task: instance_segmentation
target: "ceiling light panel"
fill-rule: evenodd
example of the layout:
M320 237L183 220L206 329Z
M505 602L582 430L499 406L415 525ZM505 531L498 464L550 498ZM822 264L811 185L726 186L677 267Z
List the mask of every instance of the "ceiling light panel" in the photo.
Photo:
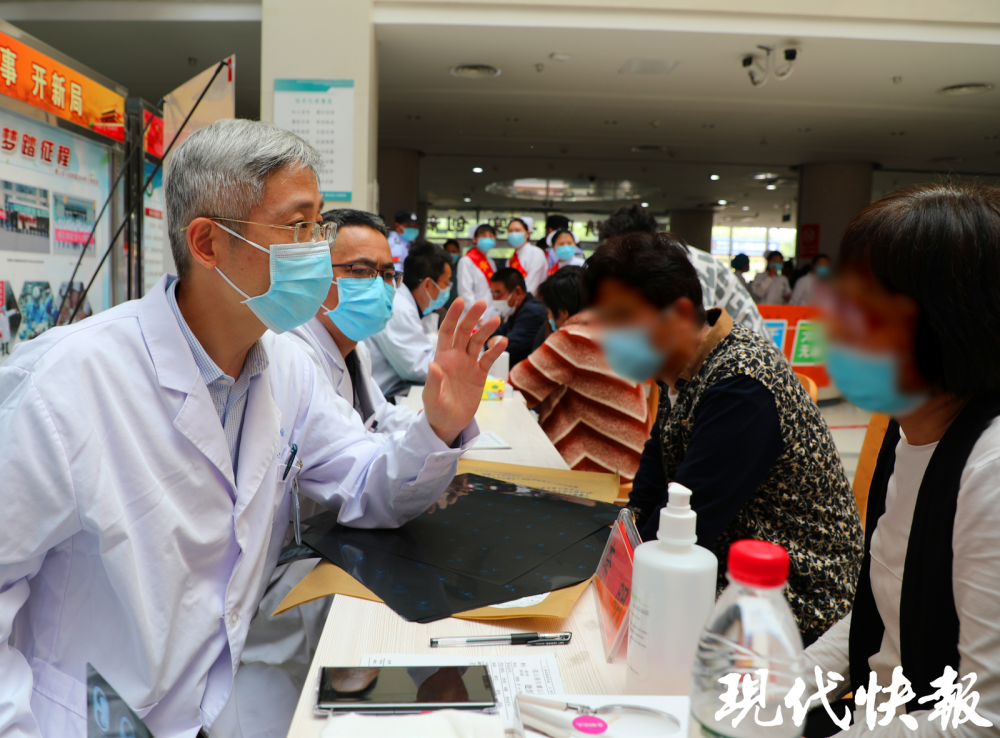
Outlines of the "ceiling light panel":
M671 73L674 68L680 63L674 60L654 59L629 59L618 71L619 74L658 74L662 75Z

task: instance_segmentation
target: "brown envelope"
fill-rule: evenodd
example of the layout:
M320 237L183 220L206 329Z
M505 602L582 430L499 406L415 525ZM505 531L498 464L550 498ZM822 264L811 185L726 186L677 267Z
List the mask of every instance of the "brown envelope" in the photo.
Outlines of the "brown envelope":
M618 497L620 484L618 475L532 467L492 462L460 459L457 473L474 473L556 493L577 496L611 503ZM332 594L340 594L378 602L383 601L343 570L329 562L324 560L285 597L273 614L277 615L301 604ZM504 608L484 607L453 615L457 618L475 620L495 620L528 617L565 618L590 582L588 581L552 592L539 605L519 608Z

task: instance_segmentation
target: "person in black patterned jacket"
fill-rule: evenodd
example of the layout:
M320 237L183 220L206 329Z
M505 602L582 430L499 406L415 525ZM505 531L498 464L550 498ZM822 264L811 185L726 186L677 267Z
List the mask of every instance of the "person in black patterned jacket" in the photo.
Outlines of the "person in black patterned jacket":
M719 591L726 584L725 565L730 544L746 537L773 542L787 548L792 563L786 595L805 641L810 644L850 610L863 552L863 533L854 497L826 422L775 344L734 322L723 309L704 310L698 276L683 249L660 234L631 233L606 242L588 259L583 276L584 294L605 327L604 350L608 363L617 373L639 382L654 378L671 386L678 392L672 407L664 390L651 439L644 451L629 500L644 540L655 536L668 482L676 481L693 490L691 505L698 515L697 541L719 557Z

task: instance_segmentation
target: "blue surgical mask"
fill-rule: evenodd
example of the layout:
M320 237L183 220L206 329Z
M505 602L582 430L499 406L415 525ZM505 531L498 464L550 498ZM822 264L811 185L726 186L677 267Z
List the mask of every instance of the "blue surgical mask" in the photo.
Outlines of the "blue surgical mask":
M428 315L433 312L442 308L446 304L449 297L450 297L451 285L450 284L445 288L441 288L440 285L437 285L440 291L437 297L431 299L427 307L424 308L422 312L424 316Z
M495 246L496 242L494 238L481 237L477 239L476 245L480 251L485 252L491 249Z
M825 358L826 369L833 381L848 401L866 411L881 413L895 417L904 416L924 404L928 398L927 393L903 393L898 387L900 370L898 357L890 353L874 353L862 351L838 344L828 346Z
M254 297L249 296L238 287L217 267L215 268L231 287L246 299L243 301L266 327L275 333L283 333L304 324L316 314L328 292L332 281L332 271L329 242L276 244L267 249L246 239L223 225L216 223L219 227L256 248L270 255L270 287L265 294Z
M563 245L555 247L555 249L557 258L562 262L568 261L575 255L576 251L575 247L571 245Z
M832 276L832 272L830 267L826 265L818 265L815 269L815 273L818 278L822 280L828 280Z
M516 249L523 245L526 241L526 233L518 231L517 232L508 233L507 240L510 246Z
M783 269L783 262L771 262L768 266L775 269L776 274L780 274Z
M667 355L653 346L650 341L649 329L641 327L629 328L605 329L602 341L604 356L610 368L622 377L637 382L643 382L654 376L666 360Z
M557 332L558 328L554 319L553 318L549 318L549 325L552 331L553 332Z
M403 239L409 242L413 242L419 235L419 229L415 227L405 227L402 234Z
M395 288L380 278L370 279L341 278L336 281L338 296L338 305L333 311L327 311L326 315L343 334L352 341L362 341L382 331L391 317Z
M449 252L449 256L452 264L457 264L460 258L461 258L461 254Z

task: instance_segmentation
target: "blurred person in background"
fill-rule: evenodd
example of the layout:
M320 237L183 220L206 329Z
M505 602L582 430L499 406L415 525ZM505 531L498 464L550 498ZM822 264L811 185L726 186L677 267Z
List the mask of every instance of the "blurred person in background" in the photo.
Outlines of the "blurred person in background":
M740 253L735 256L731 261L731 267L734 273L739 279L743 286L749 291L745 276L746 272L749 271L750 262L749 258L746 254Z
M508 338L508 350L511 368L526 358L534 348L535 337L547 322L547 314L545 305L527 290L524 278L517 270L508 267L499 270L491 277L491 286L494 308L503 321L488 342L491 347L501 335Z
M548 267L545 253L538 247L530 243L530 235L533 223L530 218L524 217L511 219L507 229L507 240L509 245L515 249L514 255L510 258L508 266L517 270L524 278L527 291L532 294L536 294L538 286L544 281L547 275Z
M487 255L496 244L496 231L490 223L481 223L475 227L472 233L473 246L458 261L457 287L458 295L464 298L467 308L479 300L486 300L488 305L484 318L488 320L496 314L492 306L492 295L490 285L490 280L496 270L496 265L493 259Z
M816 287L829 281L832 275L831 262L827 254L819 254L812 259L810 270L796 281L789 304L794 305L812 305L817 303Z
M791 567L786 594L805 641L812 642L849 611L861 562L863 536L854 496L826 421L772 340L735 324L723 309L704 310L699 277L683 249L664 234L631 233L604 243L593 253L583 274L584 296L604 328L601 342L608 365L625 379L640 382L654 378L678 391L672 406L662 395L653 435L660 440L659 452L646 445L628 502L645 541L655 537L669 482L676 481L692 490L691 505L697 516L697 541L719 557L719 591L725 586L727 553L732 542L748 537L773 542L789 550Z
M751 295L758 304L771 305L781 305L786 304L791 296L791 288L788 280L782 273L784 265L784 257L779 251L772 251L767 253L765 257L767 265L766 269L755 276L749 287Z
M551 246L550 252L555 255L555 263L550 266L549 275L553 274L560 269L569 266L583 266L584 258L580 255L577 238L570 230L560 229L550 233L549 239Z
M510 382L524 394L528 407L537 409L541 427L570 467L576 471L619 472L623 481L630 481L635 475L652 420L643 385L616 375L604 361L599 341L599 327L585 314L580 312L580 277L583 270L580 266L567 266L548 278L539 288L539 297L544 304L551 333L541 346L510 371Z
M747 289L745 283L707 252L692 248L679 236L670 232L664 232L665 239L683 249L696 271L702 287L703 303L705 310L717 307L724 308L735 323L770 339L770 335L755 303ZM634 204L621 207L602 224L599 233L600 243L630 233L655 234L659 232L659 224L646 208ZM743 254L748 268L749 259Z
M389 233L388 240L394 262L401 271L411 245L419 236L419 230L418 217L415 211L404 209L395 213L393 230Z
M434 326L428 325L427 317L443 306L449 297L452 274L450 259L442 248L426 241L417 241L409 250L402 283L396 290L390 317L384 329L365 340L371 354L373 376L385 396L392 397L411 385L420 385L426 382L428 368L434 357L436 343L432 335Z
M456 239L448 239L443 246L444 249L448 254L451 261L451 266L453 274L451 290L450 296L445 306L446 311L458 296L457 281L457 268L458 262L462 255L462 247Z
M807 694L812 694L815 667L845 675L840 692L873 691L869 678L887 688L874 696L879 711L887 711L883 723L866 725L865 708L848 703L856 724L841 735L892 738L903 736L977 738L996 735L1000 721L1000 388L1000 294L1000 189L978 184L944 183L903 189L874 202L852 221L841 240L838 272L825 308L830 342L826 367L847 400L863 409L891 416L869 489L864 559L851 612L806 652ZM959 690L978 692L977 719L960 722L940 721L941 691L960 678ZM912 690L908 704L885 704L899 668ZM909 717L913 725L905 730L898 719L887 725L892 715Z

